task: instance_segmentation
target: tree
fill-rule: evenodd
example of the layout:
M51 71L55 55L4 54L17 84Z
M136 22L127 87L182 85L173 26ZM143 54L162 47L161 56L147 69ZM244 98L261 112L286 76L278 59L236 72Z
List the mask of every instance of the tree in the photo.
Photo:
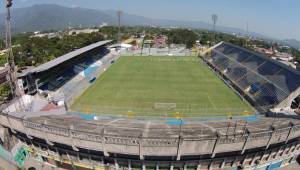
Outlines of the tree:
M0 58L0 67L3 67L7 61L6 59L6 55L1 55Z
M16 35L13 39L13 43L16 47L13 48L16 63L19 67L28 66L32 66L32 65L36 66L44 63L51 60L64 54L91 44L100 41L104 39L101 33L92 33L90 34L67 35L62 38L53 38L49 39L48 37L30 37L30 34L26 34Z
M5 84L1 84L0 87L0 101L4 101L6 97L7 99L10 95L11 91L10 90L10 86L8 84L4 83Z
M192 48L198 38L198 36L194 31L186 29L174 29L167 32L166 33L168 37L168 44L185 44L187 48Z

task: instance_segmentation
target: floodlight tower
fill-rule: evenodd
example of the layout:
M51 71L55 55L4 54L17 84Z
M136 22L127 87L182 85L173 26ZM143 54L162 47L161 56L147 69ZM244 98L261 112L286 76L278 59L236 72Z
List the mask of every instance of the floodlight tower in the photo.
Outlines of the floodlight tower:
M122 11L120 10L117 11L118 21L118 43L121 43L121 21Z
M218 19L218 15L216 14L214 14L212 15L213 25L214 39L215 42L216 40L216 24Z
M10 9L12 6L12 1L14 0L6 0L6 47L7 53L6 57L9 69L9 74L8 74L11 91L12 97L16 99L18 99L22 97L22 93L20 88L19 88L17 76L16 69L12 47L11 36L11 13ZM18 107L16 107L17 112L18 111L24 111L24 104L22 99L18 100Z
M247 30L246 35L247 33L246 38L246 46L250 45L248 43L250 39L249 31L249 27L248 22L247 20L246 27L246 32Z
M11 18L10 9L12 6L12 0L6 0L6 26L5 24L6 28L6 39L5 44L6 42L7 58L7 62L12 70L15 66L14 62L14 58L12 53L11 42Z
M247 36L249 36L249 25L247 20L246 26Z
M6 57L9 69L9 79L11 90L12 96L15 97L19 97L20 95L18 88L16 74L16 70L15 66L14 57L12 49L11 38L11 14L10 9L12 6L12 0L6 0L6 45L7 55Z

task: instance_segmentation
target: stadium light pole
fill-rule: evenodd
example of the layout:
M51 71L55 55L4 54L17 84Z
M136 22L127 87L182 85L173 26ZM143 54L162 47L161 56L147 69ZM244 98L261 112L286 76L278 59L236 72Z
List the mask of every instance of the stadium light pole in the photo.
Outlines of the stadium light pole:
M140 56L141 55L142 57L143 53L143 50L144 48L145 36L142 41L141 52Z
M213 26L214 38L215 43L216 41L216 24L218 19L218 15L217 14L213 14L212 16Z
M16 108L18 110L24 111L24 105L22 97L22 93L21 90L18 85L18 81L17 77L16 68L12 47L11 28L11 12L10 10L13 4L13 0L6 0L6 23L5 27L6 31L6 38L5 43L7 52L6 53L6 58L9 70L8 78L11 91L11 94L13 98L21 98L18 100L17 101L19 105L18 109Z
M246 23L246 45L248 48L250 36L249 33L249 29L248 20Z
M118 43L121 43L121 19L122 11L120 10L117 11L118 21Z
M13 97L19 97L20 95L18 88L15 69L14 54L13 56L11 37L11 13L10 8L11 8L13 4L12 1L14 0L6 0L6 42L5 40L7 53L6 59L8 64L9 70L9 80L11 91Z
M181 117L180 119L180 123L179 130L178 138L177 149L177 160L179 160L180 159L179 154L180 143L182 138L181 136L182 128L183 121Z
M246 120L244 125L243 128L243 133L245 134L247 130L248 121Z
M246 26L247 36L249 36L249 27L248 22L247 20Z

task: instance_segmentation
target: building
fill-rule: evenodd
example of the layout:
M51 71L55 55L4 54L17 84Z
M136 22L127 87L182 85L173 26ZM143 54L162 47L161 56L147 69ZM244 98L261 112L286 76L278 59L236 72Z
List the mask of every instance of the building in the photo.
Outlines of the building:
M268 49L265 48L255 47L255 50L260 53L264 54L268 56L271 56L275 54L275 53L272 48Z
M101 24L100 24L99 28L100 26L100 28L108 26L108 24L104 22Z
M46 37L50 39L53 38L60 37L60 32L45 33L35 32L34 35L30 36L31 38L36 37L41 38Z
M168 37L164 35L158 35L160 36L156 36L153 40L153 47L156 48L163 48L167 47L167 43Z
M89 28L85 29L77 29L79 30L75 29L70 30L68 34L71 35L75 35L83 33L88 34L94 33L95 32L99 32L99 29L94 29Z

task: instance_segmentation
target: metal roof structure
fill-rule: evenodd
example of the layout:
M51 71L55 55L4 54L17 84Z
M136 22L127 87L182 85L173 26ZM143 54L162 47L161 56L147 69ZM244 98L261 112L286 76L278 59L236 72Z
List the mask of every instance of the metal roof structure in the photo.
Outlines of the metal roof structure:
M57 58L41 65L27 72L25 72L19 76L25 76L29 74L30 73L39 73L50 69L56 66L73 58L84 53L92 50L96 48L107 44L112 42L112 40L107 40L105 41L101 41L87 46L71 52Z

